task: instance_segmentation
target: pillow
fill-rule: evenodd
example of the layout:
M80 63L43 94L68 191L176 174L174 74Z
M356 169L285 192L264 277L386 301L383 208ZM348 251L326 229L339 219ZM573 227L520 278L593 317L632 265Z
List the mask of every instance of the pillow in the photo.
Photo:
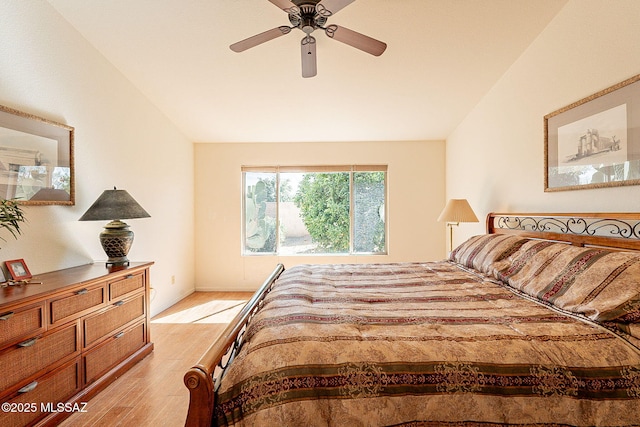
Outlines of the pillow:
M472 237L453 250L449 256L449 260L484 273L491 274L493 271L492 264L509 256L520 248L528 239L518 237L504 234L487 234Z
M584 315L598 322L612 321L630 323L640 320L640 253L572 246L567 244L531 240L522 245L517 252L493 265L493 274L496 278L529 295L568 311Z

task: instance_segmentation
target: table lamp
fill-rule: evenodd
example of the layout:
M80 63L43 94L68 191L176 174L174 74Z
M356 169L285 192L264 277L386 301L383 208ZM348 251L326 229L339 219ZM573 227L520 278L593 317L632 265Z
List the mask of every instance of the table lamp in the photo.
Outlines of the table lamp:
M129 230L129 226L120 220L125 219L146 218L150 216L135 200L126 190L117 190L114 186L114 190L105 190L102 194L81 217L78 221L110 220L111 222L104 226L104 230L100 234L100 241L103 248L108 257L106 265L119 266L130 264L127 256L132 244L134 236L133 231Z

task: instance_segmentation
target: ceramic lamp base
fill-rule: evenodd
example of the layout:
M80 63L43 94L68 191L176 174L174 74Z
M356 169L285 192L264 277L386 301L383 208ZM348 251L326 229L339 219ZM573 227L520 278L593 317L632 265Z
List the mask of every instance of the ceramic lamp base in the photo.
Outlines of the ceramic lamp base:
M114 220L106 225L100 235L100 242L108 258L106 264L115 266L128 265L129 263L127 256L133 242L134 234L129 228L127 224L119 220Z

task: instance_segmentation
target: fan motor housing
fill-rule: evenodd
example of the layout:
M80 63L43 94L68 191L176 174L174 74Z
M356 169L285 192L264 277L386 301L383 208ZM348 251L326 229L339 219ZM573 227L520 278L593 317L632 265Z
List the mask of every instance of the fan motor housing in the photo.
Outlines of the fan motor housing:
M321 0L291 0L294 5L300 10L300 15L291 13L289 15L289 20L292 26L296 27L309 34L318 27L322 27L326 24L327 18L316 13L316 6Z

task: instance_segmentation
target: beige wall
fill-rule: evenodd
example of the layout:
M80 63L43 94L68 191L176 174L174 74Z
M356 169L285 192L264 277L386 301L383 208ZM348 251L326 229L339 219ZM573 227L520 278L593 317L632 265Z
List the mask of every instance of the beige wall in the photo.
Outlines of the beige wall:
M196 206L196 290L254 290L279 261L287 267L301 263L354 263L435 260L444 257L444 224L435 222L444 204L444 167L445 157L444 142L410 142L291 143L195 144ZM333 164L388 164L388 256L363 256L313 257L241 256L241 166L280 165L328 165Z
M545 115L635 75L640 73L640 0L571 0L459 126L447 141L447 197L468 198L480 218L491 211L538 212L640 211L640 190L639 186L544 193L543 119ZM471 235L484 232L483 222L479 224L462 224L457 231L455 240L459 243Z
M114 186L127 190L151 214L151 218L126 221L137 235L129 256L130 260L155 261L151 274L153 290L151 305L153 314L167 307L193 291L193 145L144 96L92 47L45 1L3 0L0 4L0 104L43 117L75 127L75 152L77 185L76 206L39 206L26 208L27 222L22 236L16 242L4 232L0 233L7 241L0 241L0 261L23 257L34 274L106 259L97 238L105 222L80 222L76 221L103 191Z

